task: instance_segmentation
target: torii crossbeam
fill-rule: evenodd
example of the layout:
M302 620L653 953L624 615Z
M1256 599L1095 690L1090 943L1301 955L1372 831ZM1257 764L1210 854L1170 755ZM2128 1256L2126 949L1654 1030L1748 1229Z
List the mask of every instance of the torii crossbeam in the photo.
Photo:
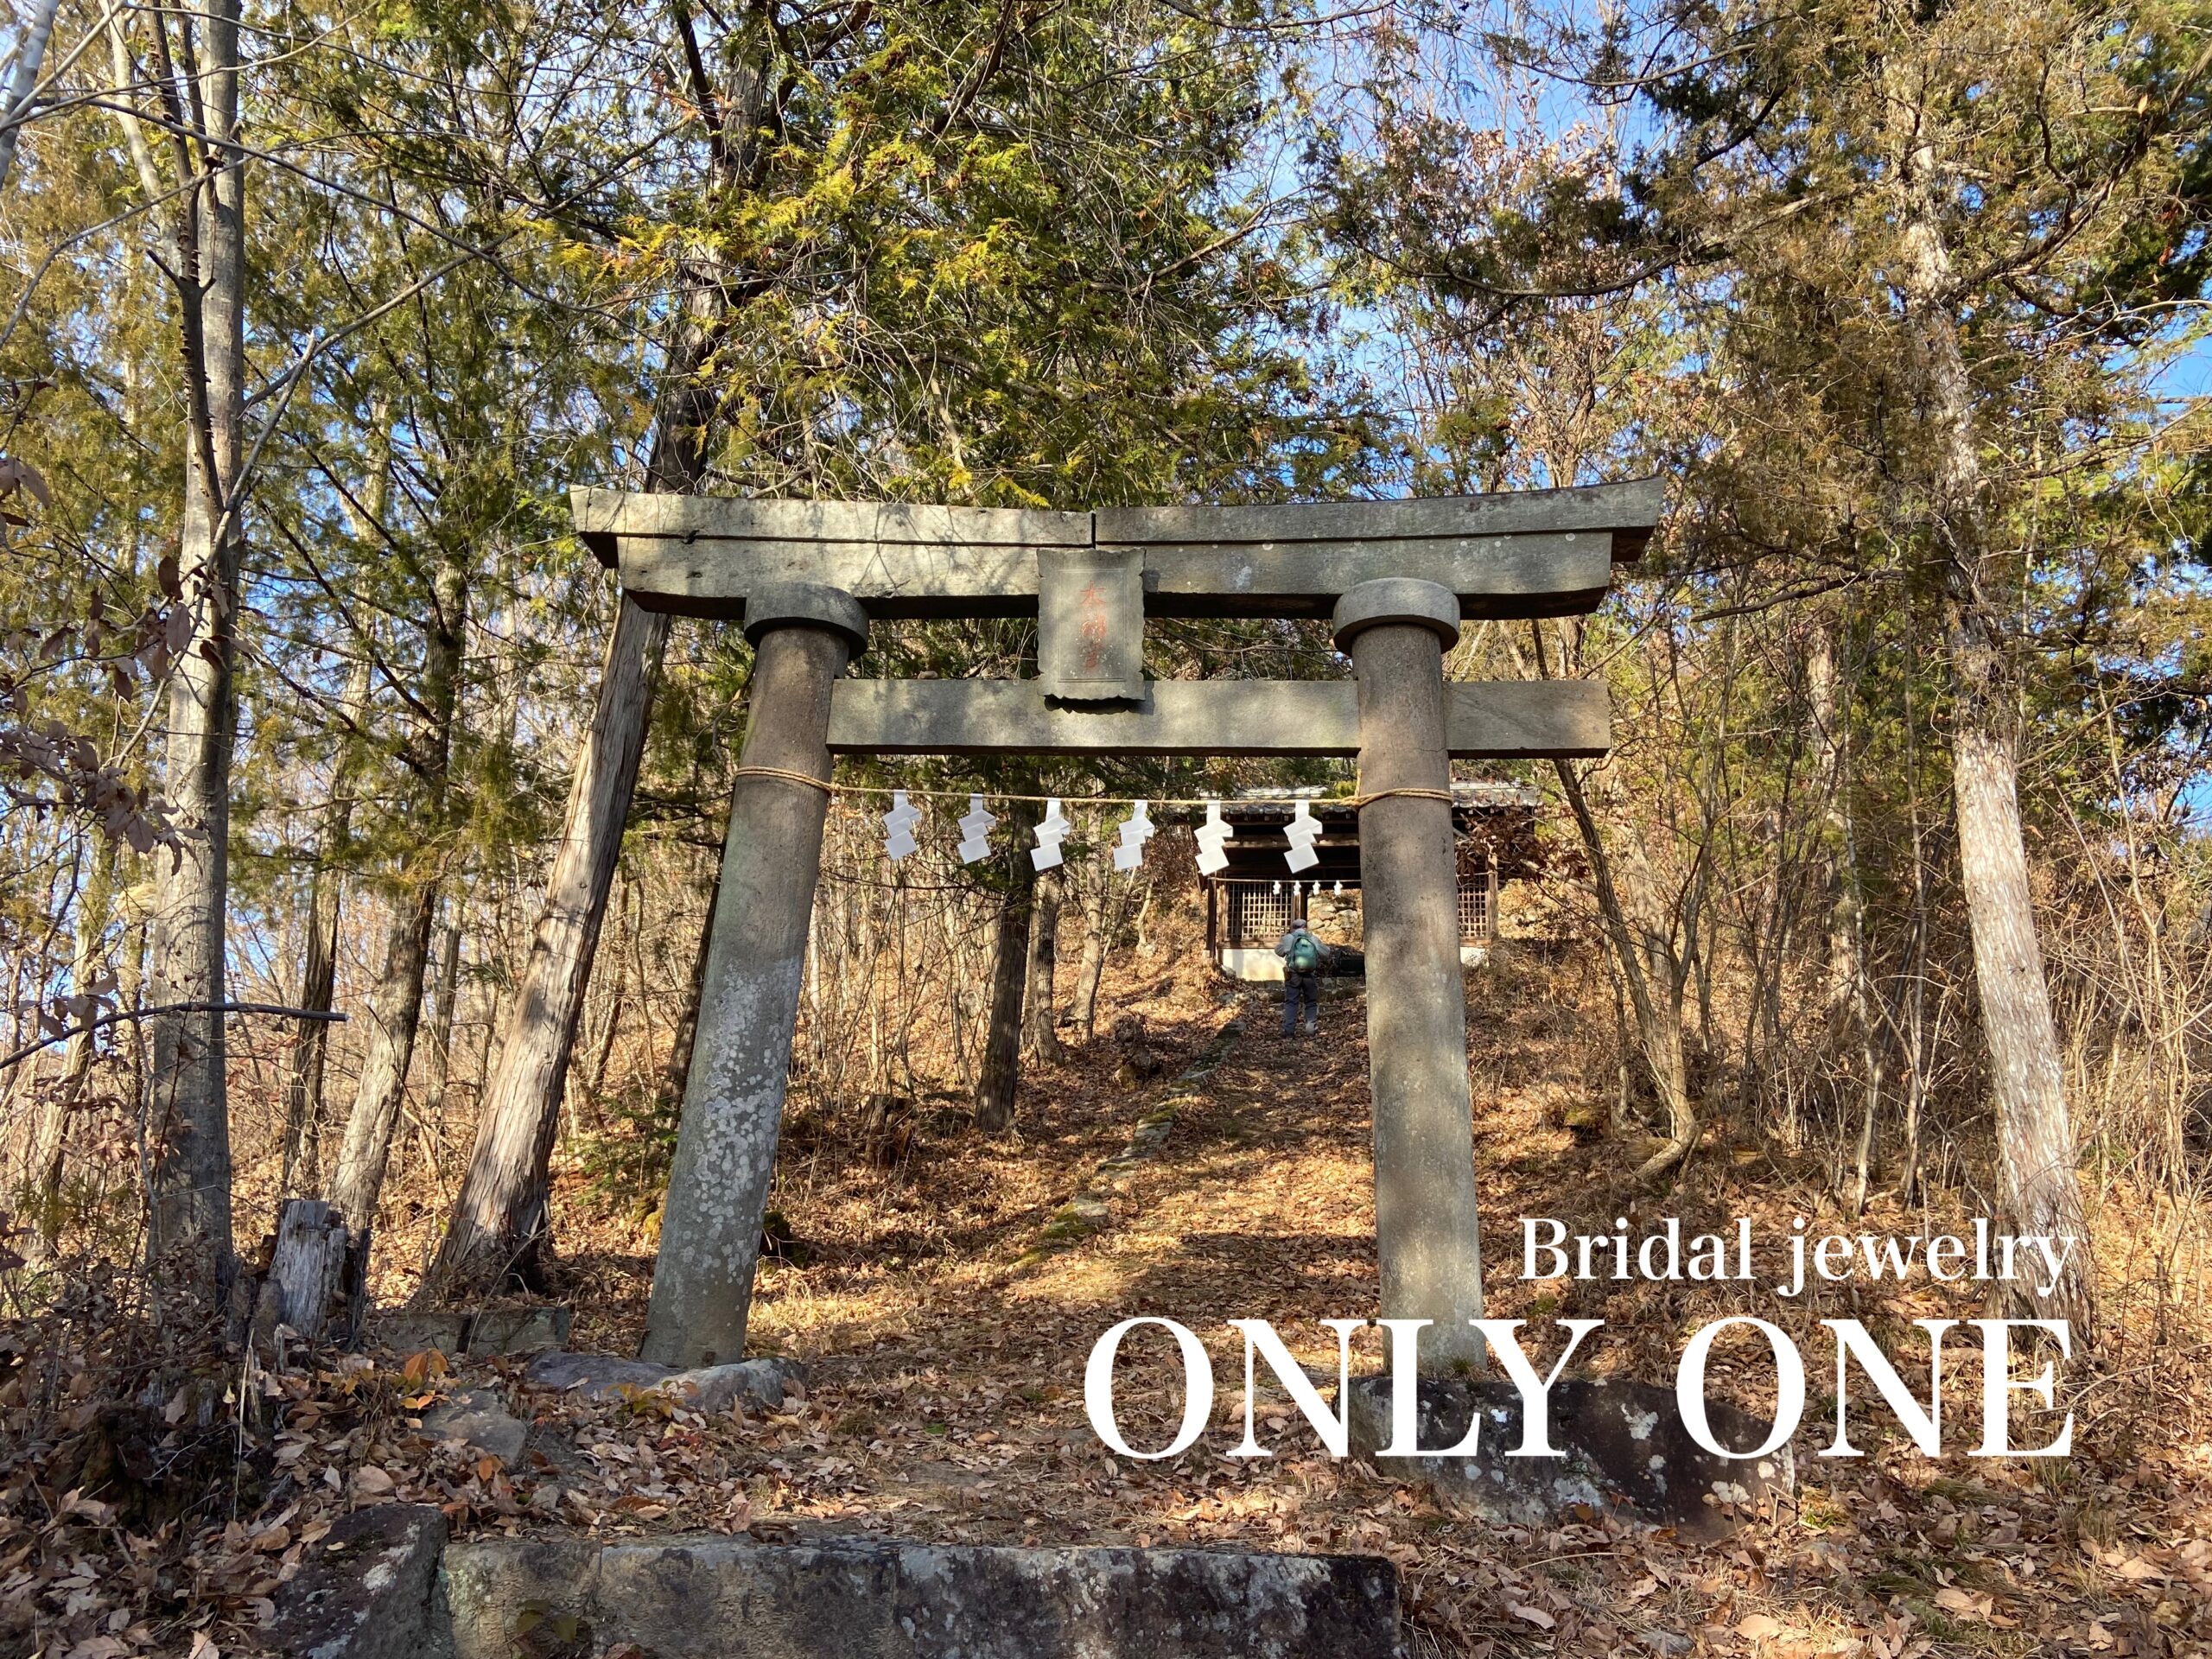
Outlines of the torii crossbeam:
M1476 497L1305 505L1138 508L1078 512L571 493L577 531L643 607L741 621L758 655L643 1355L686 1366L741 1357L787 1078L834 756L836 753L1358 756L1382 1315L1434 1320L1420 1350L1426 1371L1476 1362L1481 1281L1451 822L1450 759L1597 756L1610 746L1603 687L1578 682L1446 683L1440 664L1464 619L1580 614L1603 601L1615 563L1638 557L1662 510L1660 480ZM1353 682L1157 681L1142 675L1145 616L1330 618ZM1036 679L903 681L844 678L873 619L1030 615L1039 618Z

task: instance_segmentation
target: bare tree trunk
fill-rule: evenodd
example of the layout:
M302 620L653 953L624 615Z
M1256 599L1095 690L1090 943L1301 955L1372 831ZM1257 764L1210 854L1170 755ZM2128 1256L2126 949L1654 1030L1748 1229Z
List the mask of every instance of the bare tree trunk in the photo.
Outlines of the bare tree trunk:
M476 1141L429 1283L454 1291L508 1276L533 1280L544 1230L549 1165L578 1024L642 751L652 691L667 634L667 618L644 612L624 597L609 644L594 715L572 785L562 839L498 1061L483 1093ZM696 491L706 474L707 438L716 397L702 373L729 308L726 269L709 257L693 269L686 314L671 350L646 480L651 490L682 493ZM692 92L713 137L709 188L719 191L742 178L757 160L753 136L760 105L762 78L750 65L738 67L736 92L725 106L706 83L685 10L676 14L691 67Z
M2089 1247L2060 1052L2039 946L2017 789L2017 696L2007 653L2003 608L1992 590L2002 575L1986 546L1983 479L1974 427L1971 389L1958 333L1948 252L1942 238L1933 150L1918 140L1902 169L1907 207L1901 266L1932 475L1933 528L1942 567L1946 644L1951 673L1954 809L1983 1030L1990 1061L2003 1205L2015 1231L2078 1240L2043 1311L2086 1331L2094 1313Z
M239 558L245 378L244 156L238 151L239 0L207 0L200 37L183 61L194 96L179 99L174 76L161 75L183 194L170 243L177 282L187 407L184 508L179 533L178 582L193 627L170 677L163 786L181 842L162 880L154 914L150 1001L158 1005L225 1001L229 795L236 715L233 674ZM224 1016L177 1012L154 1019L145 1112L152 1167L147 1249L149 1264L169 1259L189 1287L223 1306L235 1277ZM147 22L164 67L171 60L169 16L155 13Z
M330 1193L331 1202L353 1227L372 1225L397 1127L418 1029L429 942L439 899L435 880L410 893L396 897L387 933L383 964L370 998L368 1039Z
M1816 772L1821 791L1824 837L1821 852L1827 909L1827 962L1824 998L1834 1033L1840 1036L1859 976L1856 941L1859 934L1855 888L1844 870L1843 850L1849 834L1847 791L1835 660L1835 617L1824 607L1815 614L1807 643L1807 684L1814 734Z
M2077 1238L2071 1269L2051 1299L2053 1313L2086 1328L2091 1312L2086 1224L2075 1168L2075 1149L2035 923L2016 789L2017 765L2011 736L1955 712L1952 746L1955 801L1962 877L1974 950L1977 990L1991 1061L2002 1183L2007 1214L2018 1231ZM1986 670L1986 648L1960 637L1980 632L1970 620L1950 640L1959 690Z
M1644 847L1631 829L1609 874L1618 895L1616 906L1628 927L1631 950L1639 964L1630 987L1641 980L1646 993L1637 1012L1642 1051L1669 1122L1669 1141L1639 1173L1652 1176L1677 1163L1694 1149L1700 1124L1688 1084L1683 1014L1692 968L1686 951L1677 951L1669 937L1668 909ZM1694 941L1694 926L1683 930Z
M31 1205L33 1221L44 1244L50 1249L58 1236L62 1219L62 1196L67 1165L67 1118L83 1098L94 1056L94 1036L88 1030L72 1039L66 1049L62 1076L39 1102L31 1166ZM92 842L92 868L78 900L71 976L72 995L82 996L104 979L102 944L113 907L116 843L112 837L96 834Z
M1838 685L1835 614L1825 606L1816 612L1808 645L1807 671L1817 770L1822 792L1825 836L1821 850L1828 907L1827 981L1824 989L1828 1038L1837 1052L1848 1046L1860 1066L1860 1115L1852 1186L1845 1199L1853 1217L1863 1213L1869 1199L1884 1076L1865 952L1862 883L1858 858L1849 734Z
M644 611L624 597L607 653L594 714L575 774L540 918L517 989L499 1060L484 1093L472 1155L426 1289L458 1293L508 1276L535 1280L545 1230L550 1162L579 1020L642 753L652 692L667 636L668 618ZM688 303L671 348L645 484L652 493L696 493L708 473L708 441L718 397L706 369L732 308L731 270L716 255L705 254L686 264ZM708 84L686 9L679 5L675 16L690 69L691 98L710 130L709 194L737 186L754 173L761 158L757 137L766 79L757 64L738 63L727 99Z
M1689 1092L1682 1049L1681 1014L1684 986L1679 963L1658 940L1640 937L1641 925L1630 918L1595 817L1573 764L1560 760L1554 766L1589 856L1601 918L1634 1014L1639 1051L1669 1121L1669 1139L1634 1173L1637 1179L1652 1179L1682 1162L1694 1147L1701 1128ZM1654 985L1649 969L1655 963L1673 967L1664 985Z
M92 838L92 868L79 900L71 972L72 992L82 995L112 979L102 945L116 910L117 845L112 837L99 836ZM65 1050L64 1077L79 1084L92 1068L96 1051L95 1033L87 1031L73 1037Z
M331 1192L331 1200L357 1235L372 1228L419 1028L429 944L439 906L442 872L433 853L423 858L428 868L411 886L395 895L383 967L371 1000L368 1042ZM452 736L459 698L459 672L466 632L467 573L457 559L442 560L433 578L433 613L425 644L421 702L423 711L409 759L423 784L425 835L435 834L444 818Z
M1117 932L1124 912L1124 894L1132 890L1128 884L1116 884L1110 874L1101 874L1082 889L1081 904L1085 923L1085 936L1078 963L1071 1020L1084 1043L1095 1038L1097 1000L1114 933Z
M1927 860L1923 849L1916 781L1910 798L1915 887L1911 947L1906 959L1910 984L1902 1046L1905 1068L1902 1164L1896 1191L1901 1203L1912 1204L1924 1197L1922 1166L1922 1121L1928 1089L1928 1074L1925 1007L1928 970ZM1916 760L1907 762L1916 768Z
M425 1123L434 1134L442 1129L452 1070L452 1043L458 1004L458 988L464 933L462 894L456 891L450 895L445 924L441 932L437 983L434 997L430 1033L430 1070L425 1084L423 1113Z
M280 1327L289 1327L312 1344L323 1339L348 1276L349 1259L366 1239L355 1237L334 1207L317 1200L293 1198L281 1203L269 1270L263 1282L254 1322L253 1337L255 1347L281 1355L283 1346L276 1335Z
M360 747L354 740L365 719L370 694L371 655L365 649L350 671L342 708L348 726L334 766L330 797L317 837L316 861L308 894L308 935L298 1007L326 1014L334 1007L337 931L342 907L342 877L334 862L348 839ZM321 1135L323 1087L328 1048L329 1021L311 1018L301 1020L288 1068L285 1134L279 1195L313 1194L321 1183Z
M607 997L607 1007L588 1081L581 1086L587 1103L586 1112L594 1124L599 1121L598 1100L603 1096L615 1044L619 1036L630 976L624 961L618 959L613 983ZM629 884L633 934L642 926L642 890L638 883ZM634 950L628 954L627 963L634 963L639 955ZM575 1092L575 1081L572 1075L569 1089L563 1093ZM572 1115L569 1135L573 1137L576 1130Z
M975 1119L977 1128L988 1134L1002 1133L1013 1126L1019 1074L1021 1032L1035 876L1026 852L1019 849L1023 835L1017 830L1014 880L1000 912L996 935L989 1014L982 1068L975 1098Z
M1057 934L1065 897L1065 871L1057 868L1040 876L1034 887L1026 972L1023 1049L1040 1062L1055 1063L1065 1056L1057 1032L1058 1010L1056 984Z
M456 1289L481 1287L518 1266L542 1228L546 1174L581 1012L643 747L652 691L667 634L667 618L645 612L625 598L608 645L594 715L571 786L563 837L550 874L545 901L512 1001L498 1058L484 1090L471 1157L438 1259L436 1275Z
M676 1029L661 1089L664 1100L679 1106L687 1090L691 1061L713 932L715 912L721 888L721 863L717 861L707 891L703 925L695 953L684 1005ZM814 938L810 932L810 956L814 950Z
M320 1125L322 1088L327 1054L327 1020L302 1019L288 1065L285 1128L279 1192L282 1195L312 1194L321 1183ZM321 840L308 899L307 936L298 1007L326 1014L333 1007L336 965L335 938L340 907L340 877L327 861L333 842L326 836Z
M15 66L3 113L0 111L0 191L3 191L12 171L22 129L32 115L31 101L58 9L58 0L36 0L26 29L18 35Z
M124 921L118 962L119 1008L135 1010L149 1005L144 993L149 945L149 894L144 883L126 889L122 904ZM151 1068L143 1020L133 1020L124 1023L122 1046L128 1057L131 1099L143 1099Z
M1853 1216L1863 1214L1869 1198L1877 1140L1878 1115L1884 1084L1883 1054L1873 1016L1872 999L1874 993L1865 947L1863 888L1856 837L1856 822L1847 805L1844 816L1844 873L1848 908L1850 962L1853 976L1848 1003L1850 1019L1857 1035L1862 1071L1862 1115L1851 1205Z
M545 900L518 985L496 1065L485 1089L474 1143L431 1279L457 1294L512 1275L533 1280L544 1224L550 1160L581 1014L644 746L652 697L668 633L668 617L644 610L623 597L602 667L594 712L572 781L562 837L548 880ZM667 493L690 493L703 476L714 394L696 378L709 353L721 302L718 288L707 283L698 290L671 371L671 391L663 408L649 486Z

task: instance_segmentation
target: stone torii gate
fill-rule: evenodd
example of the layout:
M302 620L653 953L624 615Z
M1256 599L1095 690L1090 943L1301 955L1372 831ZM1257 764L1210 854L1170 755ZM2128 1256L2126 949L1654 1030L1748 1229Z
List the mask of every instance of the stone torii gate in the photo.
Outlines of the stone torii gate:
M678 1367L740 1359L785 1091L834 756L839 753L1357 756L1382 1315L1434 1320L1420 1349L1426 1373L1478 1359L1481 1282L1448 763L1452 758L1589 757L1609 748L1609 708L1602 686L1582 682L1446 683L1440 664L1463 620L1586 613L1603 601L1614 563L1639 556L1662 508L1658 480L1560 491L1316 505L1134 508L1076 512L572 493L577 531L644 608L741 621L757 657L678 1141L664 1216L643 1357ZM1141 671L1145 616L1327 618L1356 677L1346 682L1146 681ZM1030 615L1038 617L1038 677L1016 681L846 679L873 619Z

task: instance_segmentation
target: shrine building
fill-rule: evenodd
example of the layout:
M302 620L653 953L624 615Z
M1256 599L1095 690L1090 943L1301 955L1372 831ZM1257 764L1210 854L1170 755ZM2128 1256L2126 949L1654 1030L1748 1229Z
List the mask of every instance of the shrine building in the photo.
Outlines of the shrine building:
M1283 969L1274 948L1294 918L1304 917L1317 936L1337 950L1337 974L1359 976L1363 969L1358 812L1351 802L1315 787L1250 790L1223 803L1221 815L1236 831L1224 845L1228 868L1201 879L1205 893L1207 952L1222 973L1242 981L1280 981ZM1497 780L1452 784L1459 932L1462 964L1479 963L1497 933L1498 899L1503 884L1529 873L1540 792L1531 786ZM1294 875L1287 870L1286 827L1302 802L1324 830L1313 846L1320 861Z

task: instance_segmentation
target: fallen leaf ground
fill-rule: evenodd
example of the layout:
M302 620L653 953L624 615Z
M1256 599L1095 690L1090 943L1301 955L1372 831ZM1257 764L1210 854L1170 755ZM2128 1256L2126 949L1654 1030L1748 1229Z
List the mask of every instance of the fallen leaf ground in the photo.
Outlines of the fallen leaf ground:
M157 1565L180 1542L92 1493L42 1492L48 1520L0 1535L0 1596L29 1599L42 1650L81 1658L251 1648L267 1602L342 1507L397 1497L442 1503L461 1532L578 1529L608 1537L710 1528L774 1537L842 1531L973 1542L1182 1544L1385 1554L1401 1568L1415 1654L1862 1655L2212 1653L2212 1473L2199 1292L2178 1293L2188 1221L2109 1197L2101 1226L2106 1325L2096 1363L2076 1371L2077 1456L2062 1464L1916 1456L1869 1395L1853 1421L1866 1459L1820 1460L1827 1348L1806 1340L1815 1395L1800 1440L1800 1504L1708 1548L1597 1516L1541 1531L1461 1520L1358 1460L1332 1461L1273 1389L1258 1403L1269 1460L1228 1459L1242 1426L1242 1362L1229 1319L1270 1319L1313 1371L1334 1371L1333 1339L1318 1321L1370 1313L1376 1298L1363 1011L1356 989L1333 995L1319 1039L1283 1043L1265 997L1219 986L1189 948L1123 966L1112 1015L1138 1015L1168 1065L1154 1082L1123 1090L1103 1038L1027 1079L1015 1138L983 1142L951 1112L918 1118L901 1166L880 1170L802 1112L791 1125L775 1200L803 1243L804 1262L764 1271L751 1345L806 1360L809 1387L781 1413L702 1416L658 1396L592 1405L522 1386L518 1363L459 1365L387 1354L239 1378L228 1406L251 1452L238 1517L192 1539L183 1580ZM1605 1319L1595 1365L1668 1382L1687 1332L1703 1319L1749 1311L1806 1334L1817 1317L1858 1316L1891 1337L1914 1317L1972 1318L1988 1311L1931 1288L1829 1287L1823 1305L1788 1310L1747 1287L1529 1284L1518 1278L1517 1218L1554 1215L1580 1231L1678 1213L1692 1232L1750 1213L1764 1239L1785 1236L1795 1214L1844 1225L1821 1198L1825 1171L1774 1154L1760 1137L1708 1147L1669 1193L1631 1189L1625 1149L1566 1122L1591 1096L1594 992L1580 964L1529 946L1474 977L1471 1034L1491 1313ZM1109 1456L1084 1418L1083 1365L1099 1333L1133 1314L1172 1316L1206 1342L1220 1382L1213 1426L1189 1453L1157 1464ZM589 1210L574 1178L563 1192L575 1347L632 1352L643 1318L651 1241ZM534 1425L518 1468L419 1439L411 1427L439 1395L490 1382ZM1163 1445L1181 1408L1164 1336L1146 1332L1126 1349L1120 1417L1133 1445ZM1166 1102L1177 1114L1166 1139L1077 1227L1062 1209ZM1844 1230L1956 1230L1974 1208L1961 1185L1926 1216L1878 1208ZM1948 1400L1955 1426L1978 1424L1971 1368ZM1178 1075L1212 1044L1219 1063L1195 1084ZM1725 1378L1759 1408L1754 1378Z

